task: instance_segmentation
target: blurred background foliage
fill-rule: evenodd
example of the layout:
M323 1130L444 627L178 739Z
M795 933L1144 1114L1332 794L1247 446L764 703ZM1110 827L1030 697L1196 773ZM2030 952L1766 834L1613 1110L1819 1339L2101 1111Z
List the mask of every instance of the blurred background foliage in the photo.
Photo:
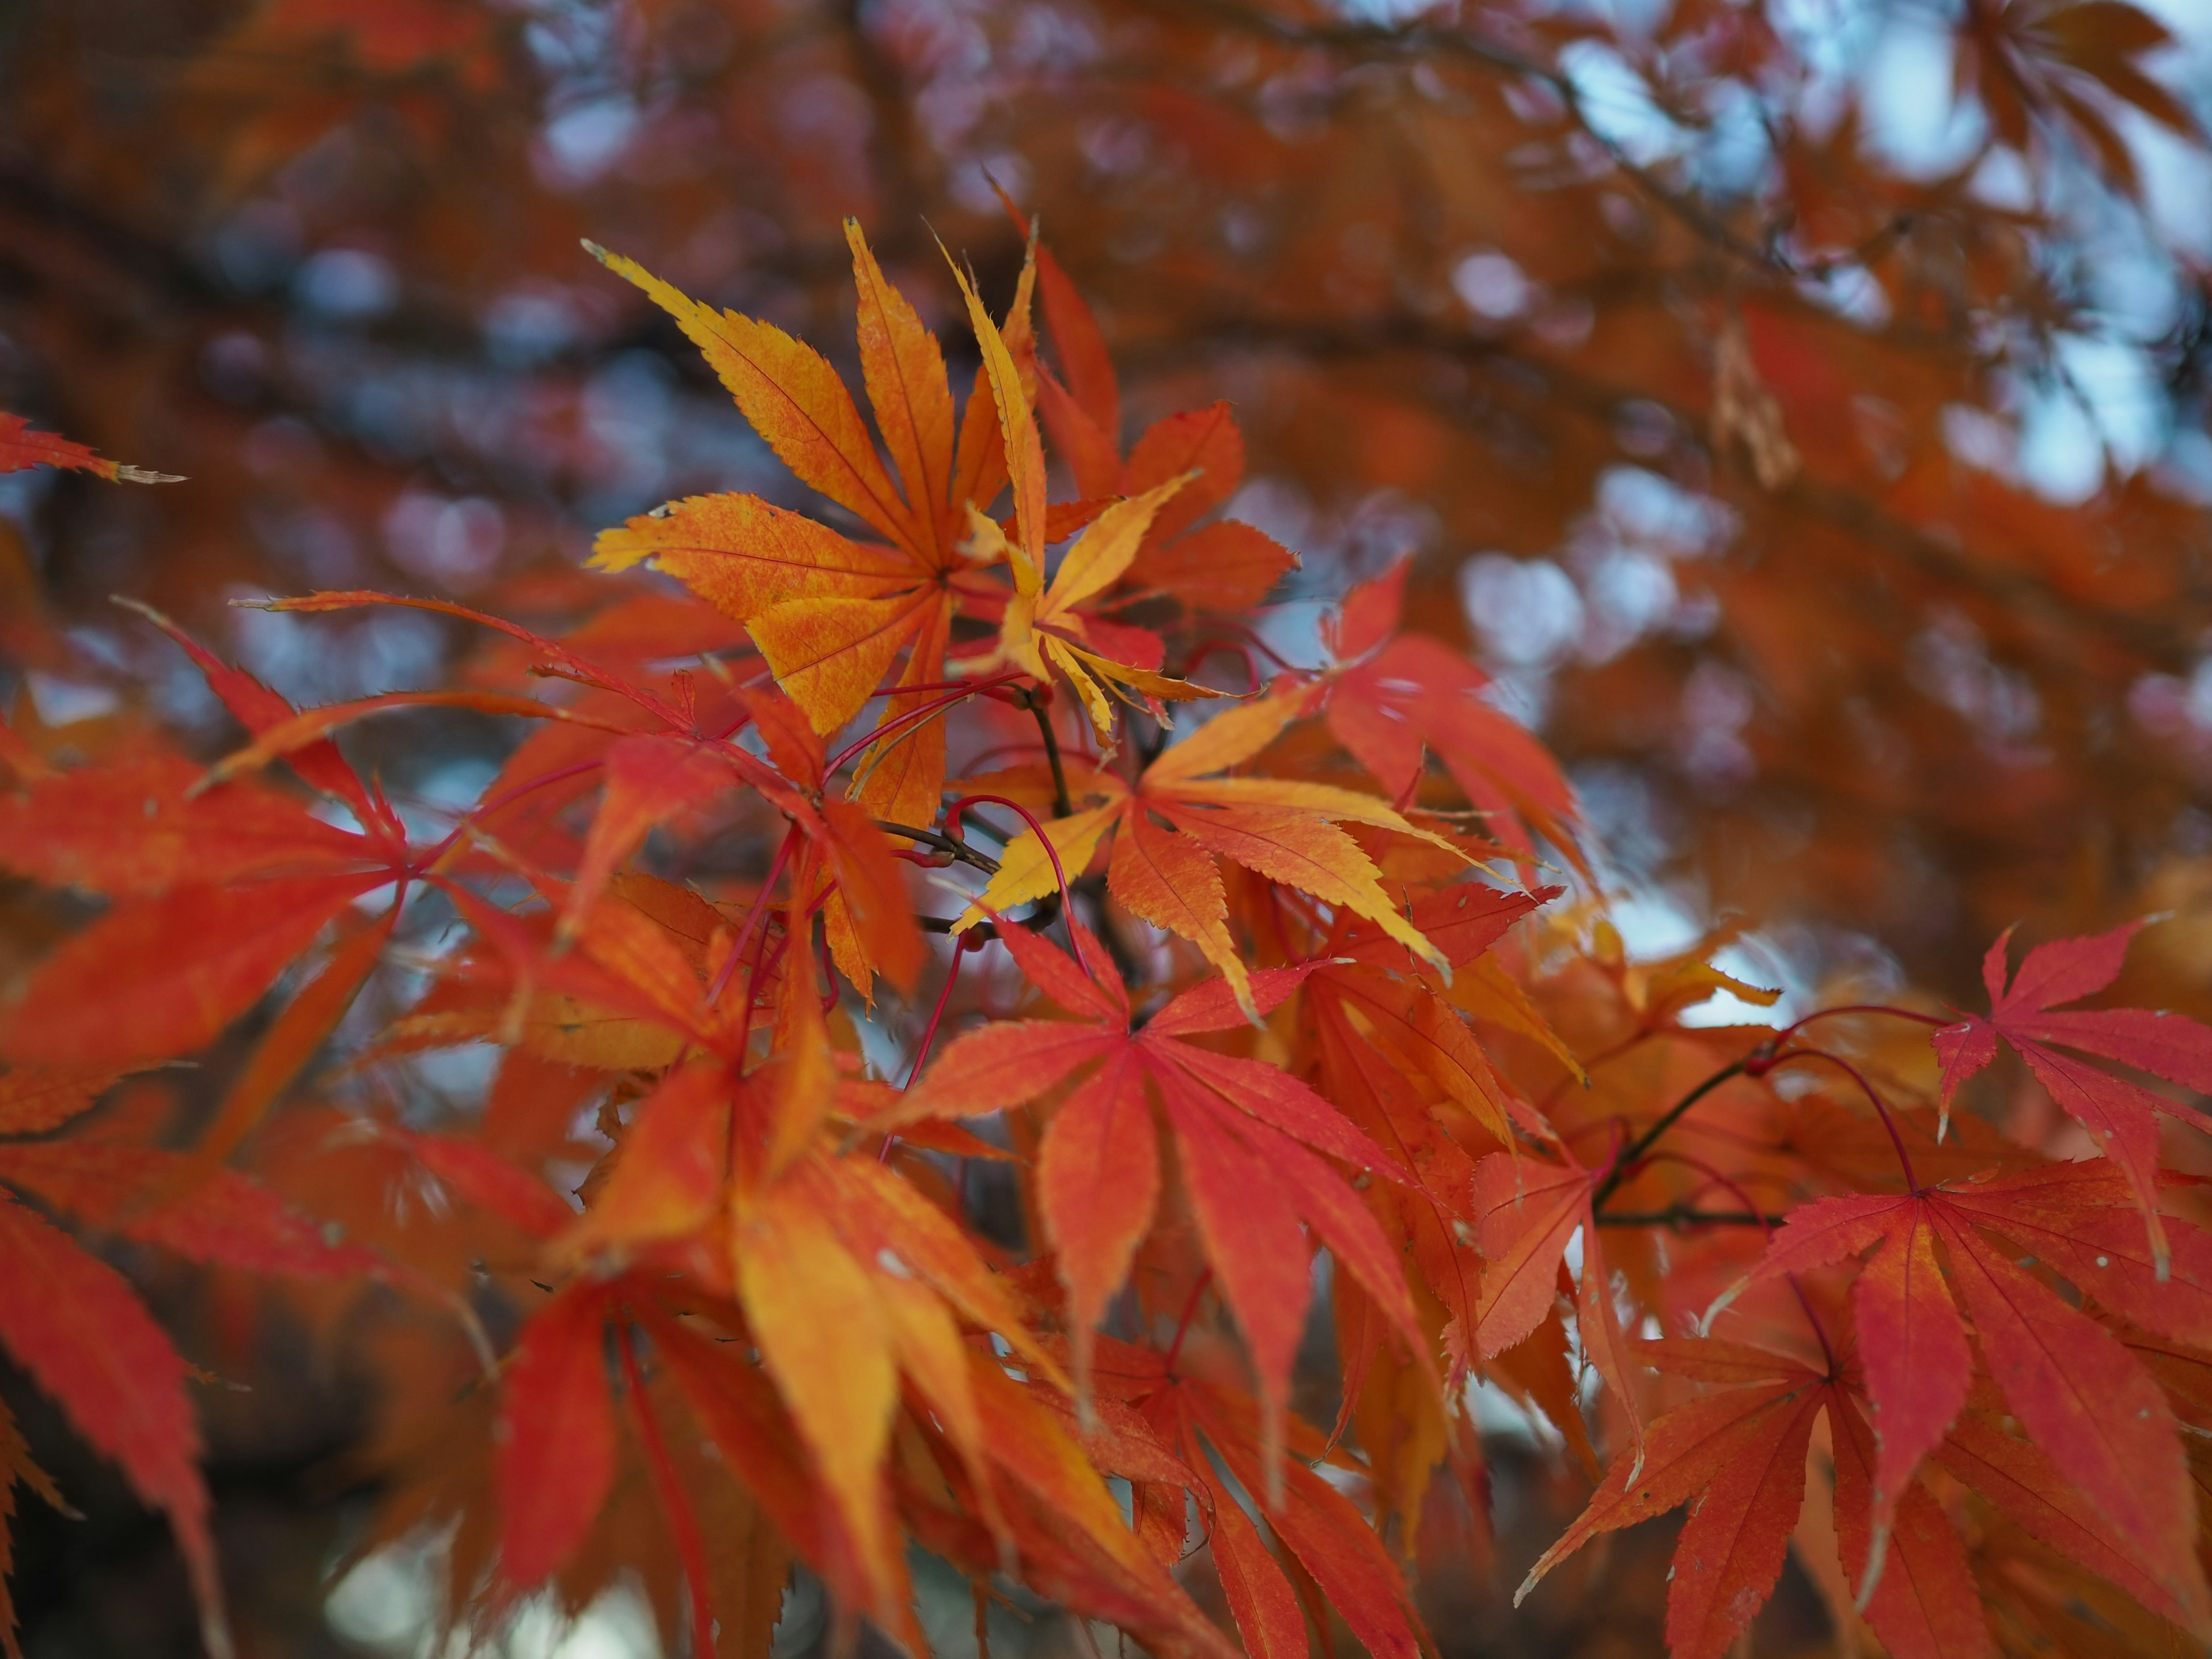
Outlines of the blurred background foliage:
M851 367L847 213L957 355L967 348L939 240L1004 303L1022 248L994 185L1030 210L1099 311L1124 375L1127 427L1218 397L1235 402L1251 460L1232 508L1304 555L1261 623L1280 652L1311 662L1318 618L1349 584L1416 553L1410 621L1468 647L1571 768L1632 952L1660 954L1740 914L1737 969L1767 984L1917 982L1966 1000L1982 945L2014 921L2045 937L2165 909L2125 987L2140 1000L2212 1012L2211 168L2212 14L2189 0L2148 14L2105 0L1470 0L1439 7L1252 0L12 0L0 9L0 406L189 483L131 490L43 471L0 477L0 680L21 727L102 720L150 682L162 716L212 752L228 730L196 673L111 593L166 609L301 702L425 685L464 672L465 635L411 611L305 622L225 602L327 586L443 594L550 624L591 608L579 563L594 531L678 495L744 489L810 507L665 320L580 251L585 237L635 256L690 293L799 331ZM327 1593L323 1572L343 1539L362 1385L302 1352L264 1357L285 1386L209 1397L214 1478L241 1626L264 1651L414 1650L421 1576L387 1555ZM167 1651L191 1628L165 1541L23 1399L88 1520L27 1519L19 1591L34 1654ZM1590 1603L1508 1624L1494 1584L1431 1575L1437 1630L1455 1653L1653 1651L1662 1553L1629 1539ZM471 800L513 741L494 721L462 714L392 720L351 739L413 811ZM1534 1455L1501 1466L1500 1580L1509 1583L1575 1501ZM629 1654L651 1629L615 1607L516 1650ZM0 929L6 971L35 956L53 920L15 894ZM1784 1647L1825 1640L1786 1596L1760 1630ZM1009 1643L1065 1647L1066 1629L1011 1621ZM781 1646L821 1639L796 1602ZM222 1286L176 1292L219 1319Z

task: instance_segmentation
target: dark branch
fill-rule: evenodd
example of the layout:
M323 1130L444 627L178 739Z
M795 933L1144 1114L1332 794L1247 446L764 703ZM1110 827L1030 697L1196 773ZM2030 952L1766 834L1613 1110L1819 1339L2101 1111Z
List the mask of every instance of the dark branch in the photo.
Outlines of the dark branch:
M1679 1230L1698 1225L1759 1226L1770 1229L1781 1225L1786 1218L1778 1214L1766 1214L1747 1211L1705 1211L1684 1205L1656 1211L1609 1212L1595 1216L1596 1224L1602 1227L1666 1227Z
M932 847L956 860L990 875L996 875L1001 867L997 860L975 850L964 841L951 836L880 819L874 819L875 826L887 833L917 843Z
M1054 787L1054 817L1063 818L1071 816L1073 810L1066 777L1061 751L1052 723L1049 702L1039 698L1036 690L1024 692L1024 701L1036 719L1048 761Z
M1694 1087L1632 1142L1614 1159L1611 1171L1600 1182L1591 1195L1592 1211L1600 1210L1607 1198L1615 1191L1652 1146L1698 1102L1724 1083L1743 1073L1745 1062L1740 1060L1722 1069ZM1601 1224L1607 1218L1599 1215Z
M1061 908L1060 896L1056 891L1046 896L1024 917L1018 920L1001 917L994 921L982 921L969 930L969 934L986 942L998 939L1004 925L1019 926L1030 932L1042 932L1058 918ZM915 920L923 933L951 935L957 919L919 915Z
M1144 0L1150 9L1188 15L1195 12L1283 46L1372 61L1426 57L1449 58L1501 75L1519 76L1538 82L1557 97L1574 127L1602 149L1609 161L1659 207L1705 241L1750 265L1783 277L1826 276L1827 268L1802 266L1776 248L1748 240L1720 222L1691 195L1666 183L1595 125L1573 80L1559 70L1464 29L1423 24L1398 27L1371 23L1304 24L1229 0Z

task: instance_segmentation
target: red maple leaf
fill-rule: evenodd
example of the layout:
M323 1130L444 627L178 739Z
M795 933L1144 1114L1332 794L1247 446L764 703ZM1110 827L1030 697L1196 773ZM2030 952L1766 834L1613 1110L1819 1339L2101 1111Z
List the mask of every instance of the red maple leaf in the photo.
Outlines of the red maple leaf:
M1302 1223L1310 1227L1419 1350L1419 1328L1395 1253L1357 1194L1315 1152L1395 1181L1405 1178L1381 1148L1302 1081L1263 1061L1225 1055L1183 1039L1239 1027L1246 1018L1227 980L1209 980L1178 995L1139 1027L1107 954L1079 923L1071 927L1089 967L1011 925L1000 933L1032 984L1080 1021L1006 1020L962 1035L879 1127L928 1116L972 1116L1024 1105L1095 1066L1050 1120L1038 1157L1042 1216L1071 1303L1079 1376L1086 1372L1091 1339L1158 1202L1160 1146L1150 1103L1156 1100L1176 1138L1184 1179L1210 1261L1251 1351L1272 1434L1279 1435L1291 1369L1311 1289ZM1253 972L1250 994L1262 1011L1280 1004L1316 965Z
M1990 1063L2000 1036L2021 1054L2055 1101L2088 1131L2098 1148L2125 1173L2150 1230L2154 1250L2163 1261L2166 1248L2157 1206L2160 1112L2180 1115L2173 1102L2118 1075L2083 1063L2069 1049L2118 1061L2202 1092L2212 1091L2212 1029L2188 1017L2143 1009L2058 1010L2054 1006L2075 1001L2108 986L2119 972L2130 942L2144 924L2138 921L2102 934L2050 941L2031 950L2007 985L2008 930L1991 945L1982 966L1992 1010L1936 1032L1933 1040L1943 1068L1940 1101L1946 1115L1959 1086Z

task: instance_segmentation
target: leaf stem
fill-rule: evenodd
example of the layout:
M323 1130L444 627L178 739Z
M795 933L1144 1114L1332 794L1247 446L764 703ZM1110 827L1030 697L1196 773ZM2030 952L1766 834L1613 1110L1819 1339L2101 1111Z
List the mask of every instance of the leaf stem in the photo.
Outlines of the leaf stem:
M964 935L956 941L943 985L927 1023L924 1029L904 1087L910 1089L917 1079L929 1055L958 976L964 955L981 943L970 944L970 935Z
M1747 1060L1737 1060L1700 1082L1627 1146L1591 1194L1591 1206L1595 1212L1618 1188L1630 1170L1642 1160L1651 1146L1700 1100L1730 1079L1745 1073Z
M1646 1164L1662 1160L1679 1164L1705 1176L1708 1181L1723 1188L1746 1206L1746 1215L1760 1227L1771 1244L1777 1218L1771 1218L1758 1209L1750 1194L1741 1184L1703 1159L1672 1151L1654 1153L1641 1161ZM1822 1350L1828 1376L1833 1376L1836 1370L1835 1354L1824 1326L1806 1294L1796 1273L1784 1275Z
M1856 1082L1873 1104L1894 1147L1910 1191L1916 1194L1922 1191L1905 1143L1887 1107L1863 1073L1848 1060L1824 1048L1792 1049L1776 1057L1765 1066L1768 1070L1796 1059L1822 1060L1839 1068Z
M1056 878L1071 952L1085 974L1095 984L1097 977L1075 933L1076 922L1068 882L1056 847L1047 834L1042 824L1028 808L1007 798L994 794L969 794L958 799L948 808L945 816L946 833L957 837L961 816L969 806L983 804L1001 805L1018 814L1035 834L1048 855Z
M915 726L975 693L986 691L1018 678L1018 673L1006 673L988 679L963 683L930 701L883 722L837 751L825 762L824 776L834 773L855 755L880 742L890 741L894 732L902 737L908 734L905 728Z
M1781 1029L1774 1041L1778 1043L1790 1038L1802 1027L1821 1018L1844 1014L1880 1014L1909 1020L1935 1028L1953 1024L1954 1021L1923 1012L1888 1005L1857 1004L1840 1006L1818 1010Z
M1263 680L1254 659L1250 645L1244 641L1215 636L1208 636L1194 641L1183 661L1183 678L1191 678L1201 664L1214 654L1229 654L1240 660L1247 674L1247 696L1255 696L1262 687Z

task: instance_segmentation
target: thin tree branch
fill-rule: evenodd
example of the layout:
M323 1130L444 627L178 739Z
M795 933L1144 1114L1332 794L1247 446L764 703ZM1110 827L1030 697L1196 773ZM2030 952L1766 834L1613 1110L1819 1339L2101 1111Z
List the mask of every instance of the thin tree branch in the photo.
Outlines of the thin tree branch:
M1771 1229L1784 1224L1784 1216L1747 1211L1707 1211L1684 1205L1656 1211L1607 1212L1595 1215L1596 1224L1601 1227L1665 1227L1680 1230L1696 1225L1760 1226Z
M917 843L932 847L988 875L997 875L1000 867L999 861L975 849L967 842L960 838L887 820L874 819L875 826L887 833Z
M1049 703L1039 699L1035 690L1025 690L1023 700L1035 717L1048 761L1054 787L1054 817L1064 818L1073 815L1072 799L1067 785L1061 751L1052 724Z
M1730 229L1689 194L1666 183L1595 125L1577 85L1562 71L1465 29L1420 23L1401 26L1358 22L1307 25L1230 0L1138 0L1145 9L1187 17L1194 13L1283 46L1373 61L1428 56L1449 58L1496 73L1535 81L1557 97L1571 124L1603 150L1609 161L1659 207L1705 241L1752 266L1783 277L1824 276L1826 270L1803 266L1773 246L1753 242Z
M1720 1070L1694 1087L1632 1142L1628 1145L1613 1161L1611 1172L1600 1182L1590 1197L1592 1210L1598 1211L1650 1148L1698 1102L1723 1084L1744 1073L1746 1062L1741 1060Z

